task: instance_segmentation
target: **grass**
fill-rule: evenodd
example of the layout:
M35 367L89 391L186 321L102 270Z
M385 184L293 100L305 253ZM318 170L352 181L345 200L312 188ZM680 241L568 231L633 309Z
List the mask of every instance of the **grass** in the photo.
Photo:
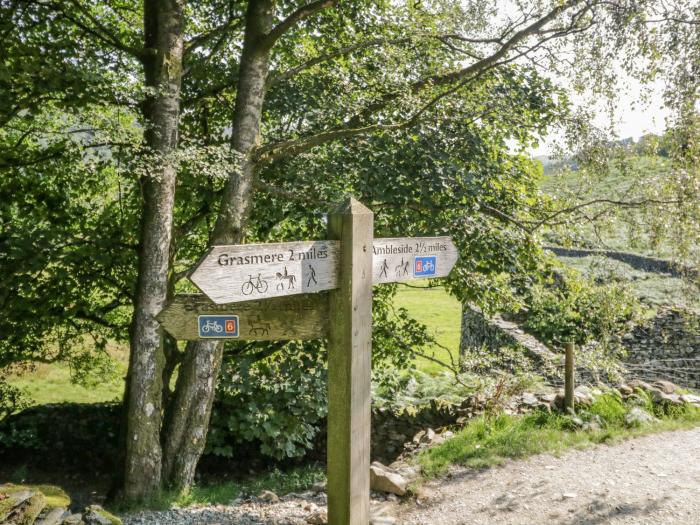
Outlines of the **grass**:
M429 353L434 355L438 359L450 363L450 354L456 359L459 353L461 318L461 305L457 299L447 293L443 287L427 288L425 284L411 283L411 287L405 286L400 286L396 298L395 306L405 308L413 318L427 326L439 345L429 349ZM438 364L427 359L418 357L417 366L420 371L433 375L441 372L445 369Z
M425 476L429 478L444 475L452 464L475 468L483 468L502 464L507 458L520 458L540 453L559 454L568 448L581 448L656 432L694 427L700 424L700 409L689 406L679 407L669 413L660 413L657 406L653 410L660 419L656 422L641 426L629 426L625 424L625 416L630 407L626 405L617 397L611 394L604 394L587 410L579 410L579 417L584 420L597 420L603 423L599 429L575 430L571 416L555 413L537 412L522 416L501 415L479 417L443 444L425 451L416 458ZM644 396L645 409L649 410L652 402Z
M123 378L115 378L101 382L93 386L87 387L73 383L68 365L59 363L48 365L37 365L35 369L9 378L8 383L25 391L31 399L31 403L37 405L52 403L67 402L94 403L121 400L124 388Z

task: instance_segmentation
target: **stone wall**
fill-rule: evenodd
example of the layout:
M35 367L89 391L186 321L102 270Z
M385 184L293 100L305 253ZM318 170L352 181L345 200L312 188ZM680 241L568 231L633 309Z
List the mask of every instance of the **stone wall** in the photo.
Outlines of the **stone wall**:
M558 380L561 374L560 358L534 337L520 329L518 325L499 316L488 317L475 305L463 305L461 327L460 352L463 368L484 370L503 369L509 370L522 369L524 365L536 371L550 380ZM470 363L469 359L475 362Z
M633 376L649 380L665 379L689 388L700 389L700 313L674 308L662 308L655 317L640 325L624 336L622 342L628 353L627 367Z
M665 379L687 388L700 389L700 313L676 308L661 308L655 317L635 327L622 338L622 344L628 355L624 364L631 377L652 380ZM514 323L497 316L488 318L477 307L463 306L460 351L460 356L471 356L483 370L490 371L498 366L490 366L496 356L505 356L498 363L501 369L515 369L516 365L509 356L507 348L515 348L524 353L536 372L543 376L551 383L557 385L561 383L562 355L554 353L532 336L526 333ZM597 377L584 368L576 367L577 381L595 381ZM475 368L467 363L465 368Z
M684 266L680 266L669 260L627 252L611 250L576 248L567 248L559 246L549 245L544 247L558 256L574 257L602 256L625 263L635 269L649 272L667 274L676 277L681 277L685 276L698 279L698 271L694 268Z

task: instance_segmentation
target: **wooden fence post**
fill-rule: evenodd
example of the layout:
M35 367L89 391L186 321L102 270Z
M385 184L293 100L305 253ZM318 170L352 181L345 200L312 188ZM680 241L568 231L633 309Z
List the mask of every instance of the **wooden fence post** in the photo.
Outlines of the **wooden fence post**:
M574 410L574 364L574 342L567 342L565 345L565 401L564 406L565 410L570 411Z
M369 525L369 477L370 455L372 303L373 213L358 201L351 197L329 215L328 226L329 238L340 240L339 287L330 293L330 317L328 359L328 441L327 447L328 489L328 517L330 525Z

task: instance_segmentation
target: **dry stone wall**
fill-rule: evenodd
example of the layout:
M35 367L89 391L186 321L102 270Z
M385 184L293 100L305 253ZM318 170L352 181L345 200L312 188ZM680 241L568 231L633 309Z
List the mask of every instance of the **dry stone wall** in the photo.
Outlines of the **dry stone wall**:
M660 309L655 317L636 326L622 338L621 342L627 353L625 364L629 376L653 381L664 379L684 387L700 390L700 312L670 307ZM533 337L525 333L515 324L496 316L489 318L476 308L465 305L463 309L460 351L462 356L471 355L486 361L507 347L516 347L525 351L539 373L556 385L560 381L561 356L553 353ZM589 381L594 379L584 370L577 370L580 379Z
M622 342L628 353L627 367L634 376L650 380L665 379L689 388L700 389L700 313L694 311L675 308L664 308L659 310L656 316L644 323L639 325L623 337Z

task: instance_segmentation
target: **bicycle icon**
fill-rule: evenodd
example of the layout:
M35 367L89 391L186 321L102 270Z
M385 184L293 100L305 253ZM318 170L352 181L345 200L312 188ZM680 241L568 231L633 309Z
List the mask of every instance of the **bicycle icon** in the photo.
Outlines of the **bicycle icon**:
M205 334L212 332L217 333L221 333L224 329L222 325L215 321L211 320L207 320L206 323L201 326L201 332Z
M248 296L246 295L251 295L255 291L260 294L264 294L268 289L268 285L266 281L260 278L260 272L254 280L253 275L249 275L249 280L245 281L242 286L242 294Z
M415 258L414 269L414 276L420 277L421 276L434 276L436 273L437 258L434 256L421 256Z

